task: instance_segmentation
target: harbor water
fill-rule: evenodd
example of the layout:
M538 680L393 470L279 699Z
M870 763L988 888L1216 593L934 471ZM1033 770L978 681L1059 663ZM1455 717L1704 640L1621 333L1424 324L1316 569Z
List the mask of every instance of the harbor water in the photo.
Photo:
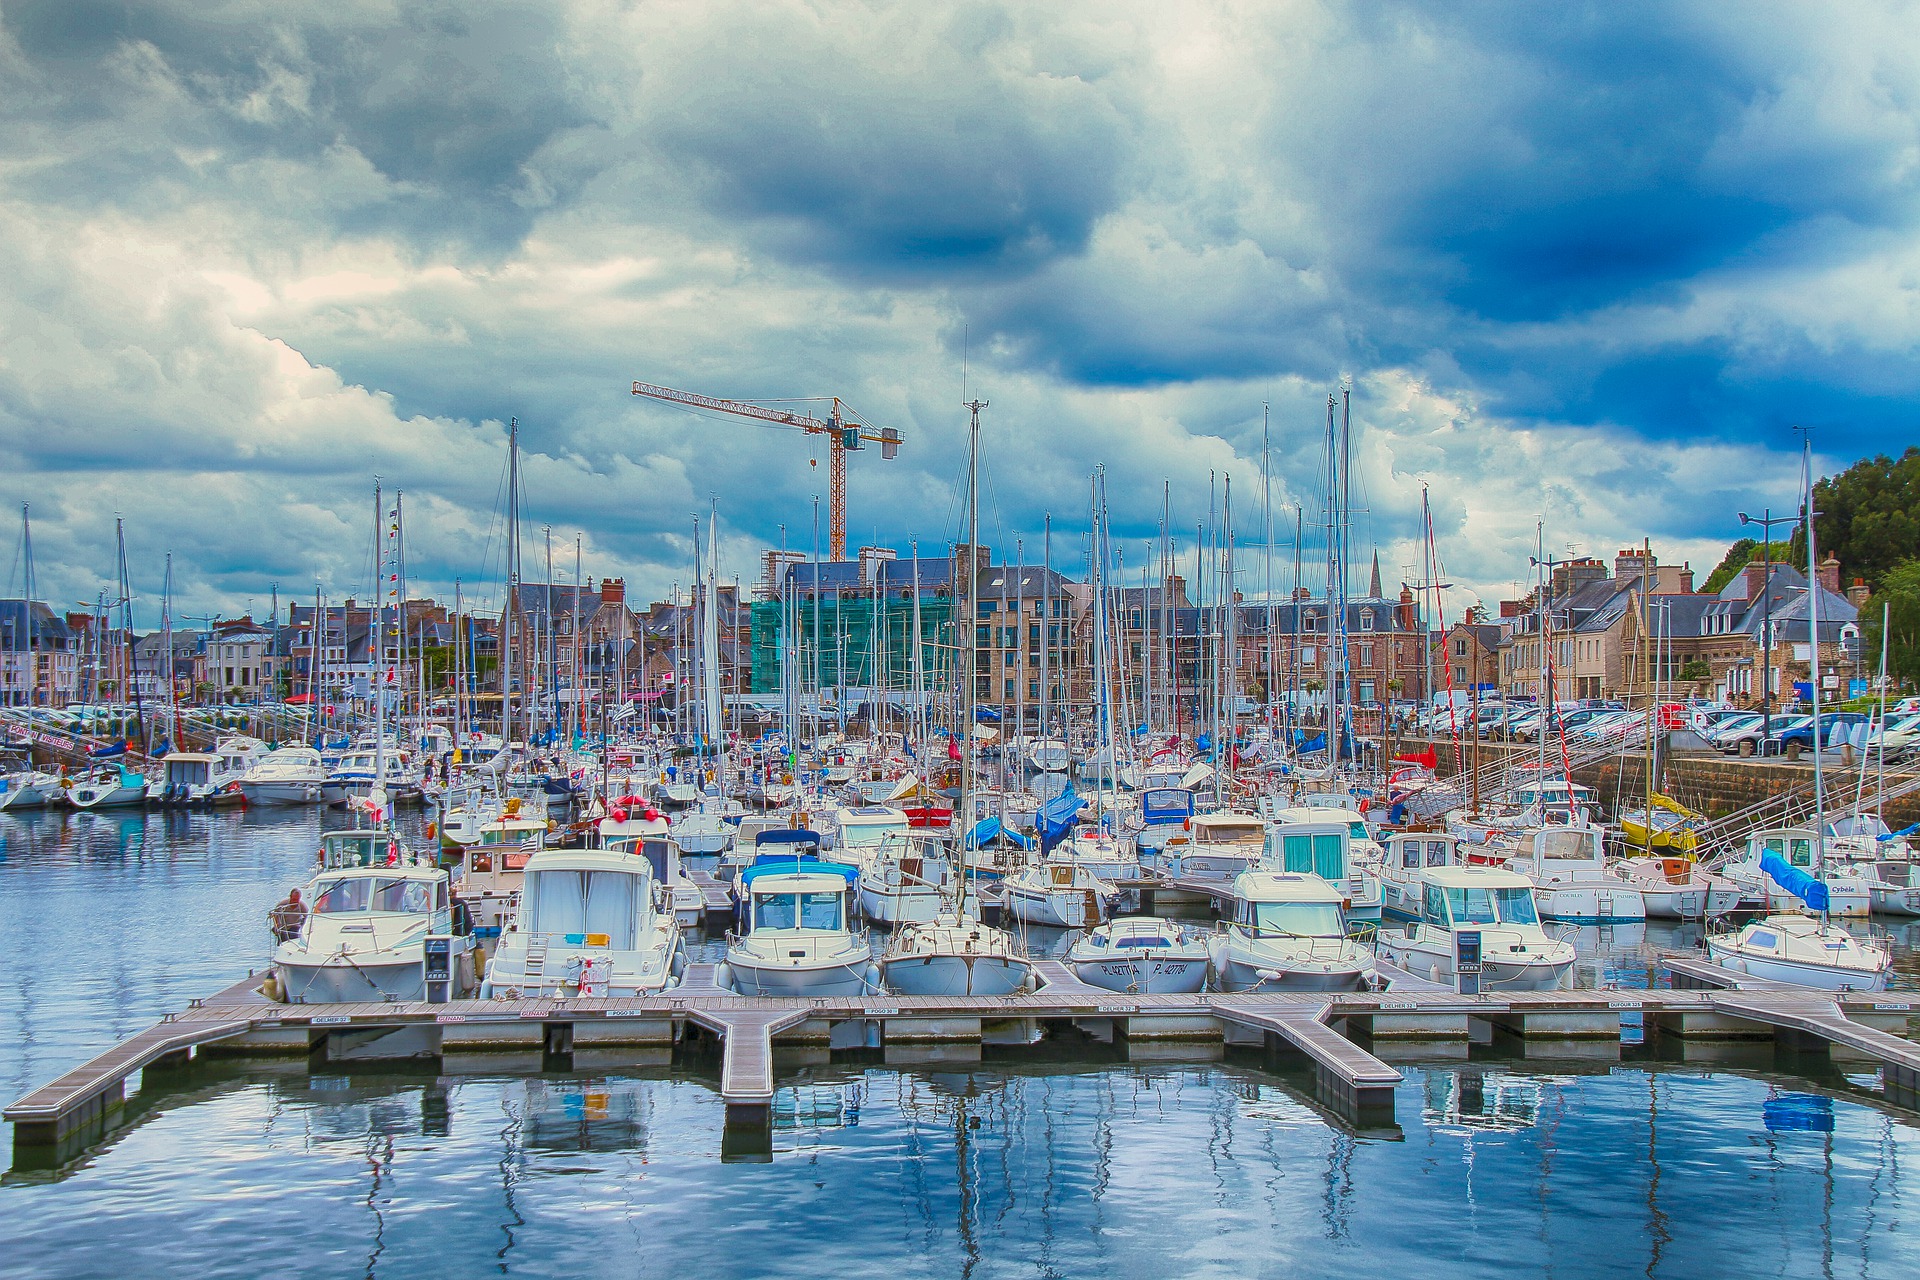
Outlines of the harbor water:
M0 1273L10 1276L283 1275L945 1276L1702 1275L1738 1270L1770 1275L1920 1275L1920 1242L1904 1197L1919 1194L1920 1117L1886 1107L1846 1066L1800 1075L1766 1046L1690 1046L1684 1057L1656 1058L1642 1047L1495 1044L1413 1050L1390 1129L1353 1132L1315 1105L1308 1082L1271 1071L1258 1054L1141 1063L1103 1046L1052 1044L965 1066L904 1067L842 1057L782 1063L769 1150L730 1150L714 1065L699 1059L547 1072L504 1062L463 1077L389 1065L341 1072L297 1062L208 1062L139 1083L122 1126L91 1149L42 1162L23 1157L0 1180ZM10 1099L265 962L267 908L307 874L323 817L308 811L0 816L0 1089ZM1582 982L1644 983L1648 950L1684 937L1585 934ZM1900 987L1919 987L1912 927L1896 931Z

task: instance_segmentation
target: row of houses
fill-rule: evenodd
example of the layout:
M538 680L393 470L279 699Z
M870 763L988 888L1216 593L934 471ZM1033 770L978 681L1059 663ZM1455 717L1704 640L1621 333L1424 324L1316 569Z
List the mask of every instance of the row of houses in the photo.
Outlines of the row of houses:
M1806 678L1811 588L1792 566L1751 564L1714 594L1694 592L1691 572L1643 549L1559 564L1533 593L1444 629L1430 629L1408 585L1386 593L1376 557L1366 592L1347 601L1343 628L1330 602L1303 590L1284 600L1196 601L1179 573L1109 592L1107 669L1117 713L1163 722L1196 720L1223 692L1246 706L1323 704L1332 689L1362 708L1423 699L1448 687L1541 698L1550 678L1556 699L1713 695L1739 704ZM339 604L289 604L281 619L238 618L132 638L103 628L95 614L57 614L42 602L0 601L0 702L48 705L164 697L171 672L174 698L205 703L364 696L378 670L434 701L452 694L457 674L471 695L498 703L503 641L517 703L561 710L636 698L672 708L700 677L702 610L696 593L631 608L621 577L573 585L519 583L500 612L480 614L422 598L377 612L351 599ZM855 560L819 563L771 552L750 600L735 583L717 588L718 681L731 697L777 698L791 679L802 693L857 698L946 688L970 642L977 702L1005 718L1031 723L1042 706L1086 705L1098 695L1094 590L1053 568L997 562L990 548L957 546L944 556L901 557L889 548L863 547ZM1838 677L1858 655L1857 608L1866 588L1839 591L1839 564L1829 557L1818 585L1821 657ZM955 588L966 585L975 617L956 637Z
M1711 697L1737 705L1758 705L1764 691L1776 702L1809 678L1816 642L1828 690L1845 692L1861 674L1858 611L1868 592L1860 580L1842 593L1839 562L1829 555L1813 585L1792 565L1752 561L1715 593L1695 592L1689 567L1660 565L1650 551L1621 550L1611 566L1589 558L1558 566L1548 582L1521 599L1502 602L1498 619L1475 617L1449 628L1441 648L1454 687L1538 700L1551 691L1555 700ZM1811 633L1815 606L1819 619L1817 640Z

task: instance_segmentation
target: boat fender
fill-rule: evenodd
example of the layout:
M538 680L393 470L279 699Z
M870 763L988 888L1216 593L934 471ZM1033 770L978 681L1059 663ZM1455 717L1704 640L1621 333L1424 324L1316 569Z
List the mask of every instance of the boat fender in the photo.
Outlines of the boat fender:
M426 826L424 832L425 837L429 839L436 838L438 834L437 824L430 821Z
M261 994L268 1000L278 1003L285 1003L285 992L278 974L270 971L259 989Z
M731 967L728 963L723 962L715 966L713 979L715 986L723 990L736 990Z

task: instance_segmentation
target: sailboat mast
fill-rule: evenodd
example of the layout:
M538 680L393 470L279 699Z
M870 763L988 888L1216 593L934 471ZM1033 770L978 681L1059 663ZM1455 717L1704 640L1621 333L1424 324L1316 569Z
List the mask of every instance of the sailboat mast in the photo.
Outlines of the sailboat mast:
M967 498L967 537L964 568L956 585L955 600L965 600L961 610L962 625L955 627L956 640L962 645L964 674L961 701L961 723L957 730L961 739L961 767L959 820L962 902L964 906L967 845L973 831L972 781L973 763L973 730L976 694L975 683L976 648L972 631L977 610L974 600L977 588L978 482L980 426L979 413L989 403L976 397L963 405L970 410Z
M519 602L518 454L517 417L510 419L507 507L507 607L504 612L502 644L499 667L503 748L513 739L512 703L514 624Z
M1811 693L1815 819L1815 848L1818 861L1816 871L1824 872L1826 830L1824 776L1822 757L1825 744L1821 713L1821 672L1819 646L1820 600L1821 586L1818 571L1817 541L1813 503L1813 462L1810 435L1803 436L1803 495L1802 518L1806 535L1810 681Z

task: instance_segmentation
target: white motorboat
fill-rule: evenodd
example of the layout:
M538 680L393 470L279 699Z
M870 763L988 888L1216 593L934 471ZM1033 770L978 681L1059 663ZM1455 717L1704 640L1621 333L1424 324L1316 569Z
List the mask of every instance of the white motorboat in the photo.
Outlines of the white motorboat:
M1348 991L1368 987L1376 969L1373 955L1349 931L1341 888L1311 872L1261 870L1244 872L1234 879L1234 918L1209 943L1216 986L1225 991L1276 990Z
M1481 934L1482 989L1507 991L1552 990L1567 984L1577 955L1571 944L1548 937L1541 926L1531 882L1519 873L1489 866L1447 866L1422 871L1422 916L1403 929L1382 930L1376 941L1376 952L1400 967L1440 983L1455 980L1456 932L1473 929Z
M1693 920L1718 918L1738 909L1743 893L1739 887L1725 878L1706 871L1691 859L1669 856L1642 856L1624 859L1610 868L1610 873L1636 888L1642 896L1647 917L1651 919Z
M1267 822L1256 813L1224 811L1193 815L1187 841L1181 845L1168 844L1159 861L1160 868L1174 877L1232 877L1259 864L1267 847Z
M239 780L239 787L249 805L259 806L313 804L321 803L328 772L318 751L308 746L288 745L276 748L245 771Z
M378 782L393 802L421 795L420 781L407 751L397 749L382 751L371 746L352 750L343 755L323 788L323 796L330 804L368 797Z
M1779 913L1749 923L1734 932L1710 936L1707 941L1709 956L1714 963L1758 978L1826 990L1878 991L1886 988L1891 967L1890 954L1885 948L1858 940L1845 929L1808 915Z
M426 997L426 938L446 936L452 953L451 992L457 999L473 989L473 940L454 934L448 872L401 853L393 833L382 830L331 831L322 836L321 867L306 890L308 913L298 934L275 949L273 964L284 999L293 1003L338 1003L368 1001L419 1001Z
M173 751L161 759L162 778L157 798L161 804L171 806L238 804L246 800L240 784L249 771L267 755L267 747L256 739L240 736L222 740L211 753Z
M1634 884L1610 873L1605 862L1602 830L1577 824L1536 828L1523 838L1519 853L1508 860L1507 867L1531 878L1542 916L1565 923L1601 925L1643 923L1648 914L1642 893Z
M524 866L522 892L513 922L501 936L480 992L483 998L635 997L653 994L677 984L686 964L680 931L664 901L665 893L646 859L622 850L545 850L533 856Z
M1007 932L984 924L962 908L948 907L929 921L905 924L895 934L880 961L881 979L889 990L902 995L933 996L1007 996L1032 985L1032 968L1017 940Z
M1376 881L1383 919L1418 920L1423 915L1424 872L1430 868L1467 865L1460 838L1450 832L1396 832L1388 837L1382 862L1371 873Z
M119 765L71 783L64 791L66 802L78 811L143 805L147 799L150 783L143 775Z
M1207 941L1190 937L1177 923L1152 917L1126 916L1091 929L1070 946L1065 960L1082 982L1109 990L1142 994L1184 994L1200 992L1205 986L1209 962Z
M693 808L687 809L670 819L671 836L691 865L707 871L716 868L722 855L732 846L736 838L738 821L745 811L736 803L729 804L710 796Z
M1065 928L1081 928L1099 924L1107 914L1113 894L1111 887L1090 869L1073 861L1047 860L1023 866L1001 880L1006 910L1023 923Z
M740 872L744 933L729 935L722 983L748 995L811 997L866 994L880 989L880 974L867 942L849 925L859 877L856 867L802 854L763 854Z

